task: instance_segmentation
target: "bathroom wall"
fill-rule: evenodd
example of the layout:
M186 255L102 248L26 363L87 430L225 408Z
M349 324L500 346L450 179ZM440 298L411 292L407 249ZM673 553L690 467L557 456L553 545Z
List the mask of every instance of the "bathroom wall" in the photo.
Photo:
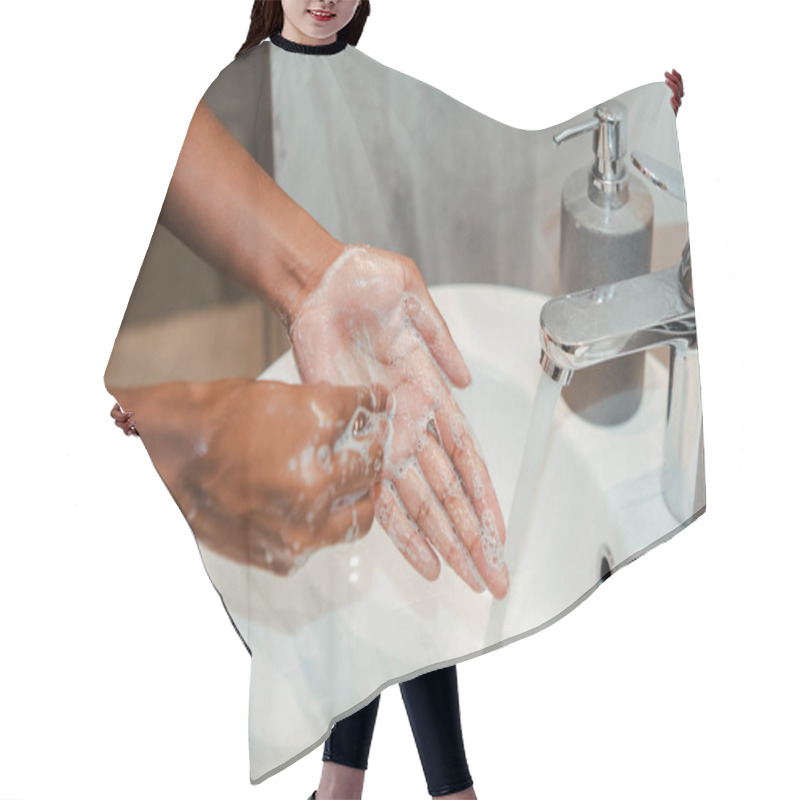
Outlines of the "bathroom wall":
M138 386L173 380L211 380L227 377L255 377L290 346L279 318L248 290L205 263L158 222L155 229L123 319L105 375L106 386ZM264 48L247 56L251 69L241 70L234 61L223 70L202 97L232 133L269 174L273 174L272 106L269 61Z
M300 63L281 50L272 53L272 86L276 177L289 194L335 235L346 241L364 241L414 257L429 285L473 282L502 284L553 295L557 286L561 189L567 177L575 170L589 170L593 161L592 135L584 135L555 148L552 134L592 116L593 108L560 125L543 131L525 131L497 122L430 86L379 64L357 51L342 53L322 72L312 61ZM628 151L641 150L675 168L680 168L674 114L669 103L669 89L661 82L631 90L617 98L629 108ZM686 238L686 205L652 187L655 209L653 270L677 264Z
M204 97L240 142L298 203L342 242L366 242L414 257L429 284L482 282L514 286L550 295L557 290L561 188L573 170L588 170L593 159L591 134L553 146L552 134L592 117L592 108L547 130L525 131L499 123L426 84L385 67L354 49L326 62L326 71L312 58L299 63L293 54L265 46L253 50L224 69ZM106 385L138 385L169 380L203 380L260 374L289 344L276 316L249 292L207 265L158 224L129 303L106 374ZM628 107L628 152L640 150L676 169L680 167L674 116L663 83L637 88L616 98ZM677 264L687 237L686 205L647 183L655 205L652 270Z
M248 290L210 266L191 251L158 223L132 293L105 375L106 386L140 386L175 380L212 380L228 377L253 377L259 374L290 345L278 317Z

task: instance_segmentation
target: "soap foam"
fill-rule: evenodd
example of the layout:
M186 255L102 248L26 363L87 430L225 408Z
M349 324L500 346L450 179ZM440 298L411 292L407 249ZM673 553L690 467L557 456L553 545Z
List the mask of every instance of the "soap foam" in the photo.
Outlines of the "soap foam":
M345 535L344 540L347 544L353 541L358 537L359 530L356 509L354 504L352 507L352 520L351 525Z
M407 513L392 481L404 479L410 469L419 469L417 455L428 446L444 442L436 419L446 408L454 452L450 462L458 461L464 475L452 464L459 481L448 484L442 501L451 499L460 491L482 506L491 488L483 464L477 464L473 454L482 452L468 422L450 396L452 384L432 354L415 321L426 330L432 327L433 315L414 292L404 291L396 296L398 272L385 255L364 246L349 246L342 251L298 312L290 331L299 371L306 381L329 380L337 384L356 385L380 383L387 387L401 412L390 414L390 428L384 448L382 497L376 506L376 517L399 550L411 560L421 561L407 528L392 520L388 502L390 496L407 517L411 531L418 527ZM488 563L502 567L502 549L494 520L484 512L480 540ZM333 448L335 454L355 453L369 466L369 441L352 433L355 415ZM449 524L439 534L464 557L479 586L484 584L463 542ZM343 331L346 347L328 348L323 331ZM366 415L361 433L367 437L380 416L360 407L355 414ZM358 313L342 319L342 308L356 308ZM465 519L454 519L453 523L463 531ZM364 297L375 298L373 305L364 308ZM467 523L474 527L481 511L475 510L475 518ZM313 335L304 336L306 319ZM321 352L307 351L310 346L321 346ZM450 516L436 497L446 520Z
M303 480L306 485L312 485L315 477L313 466L315 455L315 449L313 445L307 445L302 451L300 455L300 467Z
M354 505L363 499L368 495L369 491L368 489L364 489L347 495L337 497L333 500L330 507L331 513L335 512Z
M502 569L504 565L504 548L501 542L493 514L487 510L482 514L481 525L481 545L486 562L491 569L498 571Z
M327 473L331 473L333 469L331 458L331 447L327 444L323 444L316 450L316 460L320 467Z

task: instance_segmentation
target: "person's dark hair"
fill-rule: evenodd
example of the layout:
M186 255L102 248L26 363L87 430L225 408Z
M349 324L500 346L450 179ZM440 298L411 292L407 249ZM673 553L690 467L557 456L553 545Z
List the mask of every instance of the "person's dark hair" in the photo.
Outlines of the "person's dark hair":
M280 0L255 0L251 13L251 21L246 40L237 53L236 58L257 45L266 38L282 31L283 27L283 12ZM369 0L361 0L352 19L337 35L337 39L345 39L349 45L355 46L358 42L370 11L370 5Z

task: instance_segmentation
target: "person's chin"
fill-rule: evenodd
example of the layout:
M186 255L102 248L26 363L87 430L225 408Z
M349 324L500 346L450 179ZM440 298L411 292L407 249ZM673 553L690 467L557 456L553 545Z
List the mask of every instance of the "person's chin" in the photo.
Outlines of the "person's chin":
M335 41L338 36L338 31L322 33L317 29L312 30L307 30L303 31L307 37L313 40L313 44L319 45L323 44L326 40Z

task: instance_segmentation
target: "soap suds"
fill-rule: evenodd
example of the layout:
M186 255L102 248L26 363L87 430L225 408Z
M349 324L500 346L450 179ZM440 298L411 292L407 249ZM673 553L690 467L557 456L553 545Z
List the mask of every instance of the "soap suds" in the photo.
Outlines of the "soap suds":
M359 407L333 448L333 455L357 456L365 471L383 469L382 489L375 510L376 518L401 552L417 567L430 562L425 535L410 516L394 484L407 480L410 471L419 472L420 480L433 494L418 461L428 446L440 447L453 470L454 479L440 480L440 497L427 501L436 545L463 574L469 573L480 587L485 585L460 535L467 533L476 550L478 535L486 562L493 569L503 568L503 550L495 520L486 508L494 495L475 435L451 394L452 383L434 357L421 331L431 339L434 349L455 366L455 357L432 339L446 335L435 315L414 292L403 290L402 266L392 263L391 257L364 246L346 246L301 307L290 330L299 371L306 381L328 380L336 384L355 385L383 384L390 392L395 408L391 411L382 464L369 453L374 426L387 417ZM347 317L340 309L354 309Z

